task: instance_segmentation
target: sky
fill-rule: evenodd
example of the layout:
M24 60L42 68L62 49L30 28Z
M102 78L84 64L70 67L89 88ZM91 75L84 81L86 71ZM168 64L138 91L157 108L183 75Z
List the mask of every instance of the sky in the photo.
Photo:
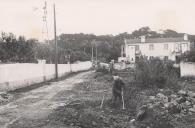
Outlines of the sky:
M56 9L57 35L64 33L86 33L90 34L92 33L97 35L110 34L114 35L125 32L131 33L131 32L144 26L149 26L153 30L157 31L167 29L172 29L177 31L186 33L191 34L195 34L195 0L47 0L47 17L48 25L49 39L52 39L54 34L53 19L53 5L55 2ZM23 35L28 38L36 38L40 40L46 38L46 34L42 35L42 30L46 31L45 27L43 27L43 22L42 18L43 14L43 8L45 0L0 0L0 31L7 32L12 32L18 36Z

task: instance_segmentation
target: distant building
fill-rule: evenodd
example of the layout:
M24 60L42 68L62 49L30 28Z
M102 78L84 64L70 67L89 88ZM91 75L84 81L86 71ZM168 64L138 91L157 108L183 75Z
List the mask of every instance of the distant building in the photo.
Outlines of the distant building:
M143 36L139 39L125 39L125 41L124 45L121 46L121 57L119 57L119 61L125 60L126 61L131 62L135 62L141 55L146 57L149 59L155 57L159 57L160 59L164 59L169 60L176 61L178 60L180 55L185 52L190 50L190 43L191 43L188 38L188 35L186 34L185 33L183 37L165 38L145 38L145 36Z

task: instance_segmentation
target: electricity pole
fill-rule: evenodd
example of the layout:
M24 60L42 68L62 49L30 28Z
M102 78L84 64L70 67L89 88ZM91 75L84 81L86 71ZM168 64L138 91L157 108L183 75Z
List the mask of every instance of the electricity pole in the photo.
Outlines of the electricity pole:
M85 50L85 46L84 49L84 53L86 53Z
M94 52L96 52L95 54L97 54L96 44L96 41L94 40L93 39L91 43L92 47L92 63L94 58ZM95 49L94 51L94 47L95 45ZM96 57L96 56L95 55L95 57Z
M97 49L97 42L96 44L96 63L98 58L97 57L98 57L97 54L98 54Z
M93 63L93 43L92 45L92 59L91 57Z
M55 8L55 4L53 5L54 13L54 34L55 48L55 78L58 79L58 48L57 43L56 30L56 15Z

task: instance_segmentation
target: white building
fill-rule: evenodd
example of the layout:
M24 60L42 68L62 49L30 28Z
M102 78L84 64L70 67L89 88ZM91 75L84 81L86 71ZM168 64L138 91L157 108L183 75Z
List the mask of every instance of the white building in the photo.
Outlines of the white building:
M125 39L125 41L124 45L121 46L121 58L120 56L119 61L121 60L125 60L131 62L135 62L137 58L142 55L143 56L147 57L148 59L154 57L160 57L158 58L169 60L176 61L181 54L185 52L190 50L190 42L186 33L184 36L185 37L166 38L146 38L143 36L142 35L141 39Z

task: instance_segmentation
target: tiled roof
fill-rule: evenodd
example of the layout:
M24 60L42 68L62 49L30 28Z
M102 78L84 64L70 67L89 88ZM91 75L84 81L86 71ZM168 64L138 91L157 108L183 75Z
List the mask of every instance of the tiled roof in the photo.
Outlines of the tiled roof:
M185 38L181 37L176 37L174 38L147 38L146 37L145 42L141 42L141 39L126 39L126 43L128 44L137 43L157 43L172 42L182 42L187 41L183 39Z

